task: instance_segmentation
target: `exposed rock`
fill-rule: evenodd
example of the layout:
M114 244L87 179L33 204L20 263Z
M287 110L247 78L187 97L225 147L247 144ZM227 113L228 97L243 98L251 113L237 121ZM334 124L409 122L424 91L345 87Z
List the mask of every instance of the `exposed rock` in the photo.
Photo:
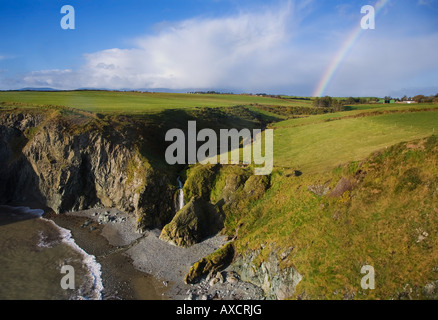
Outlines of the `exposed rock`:
M260 198L266 191L269 187L269 176L263 176L251 175L245 183L243 190L247 197L251 197L255 200Z
M294 247L290 247L286 249L281 253L282 254L280 256L281 260L285 260L290 254L294 249Z
M294 176L297 177L301 176L302 174L302 172L298 170L294 170Z
M221 248L204 258L195 263L190 269L188 273L185 278L185 283L190 284L196 283L203 277L207 275L211 272L216 272L220 271L224 269L232 262L234 255L234 248L231 242L226 244Z
M341 197L345 192L353 190L355 183L349 179L344 177L342 177L337 184L334 189L330 192L329 196L332 197Z
M427 297L426 298L435 300L438 299L438 281L435 281L427 284L426 285L423 290L423 294Z
M239 280L238 275L234 272L227 272L226 279L227 282L231 284L237 284Z
M243 256L241 255L237 257L230 267L233 270L239 274L242 281L246 281L262 288L264 291L268 299L275 299L282 300L291 297L294 293L296 287L303 277L295 268L291 267L282 269L280 266L280 262L276 250L271 251L267 259L260 264L255 262L261 250L255 250L257 251L250 252Z
M419 243L425 240L429 235L426 231L422 231L424 232L420 232L422 233L418 235L418 238L416 242Z
M27 139L19 129L2 125L1 120L7 122L13 122L9 116L4 119L0 119L0 203L7 203L13 201L21 202L30 201L42 202L43 196L36 187L38 184L38 177L35 173L30 162L26 158L22 156L21 150L27 144Z
M160 239L182 247L187 247L199 242L207 237L215 234L223 228L223 217L215 207L206 201L196 198L194 198L177 213L170 223L165 226L161 232Z
M97 207L114 207L126 212L133 212L137 214L140 227L162 226L172 218L171 198L171 190L166 176L151 167L149 163L128 145L119 141L128 140L121 137L117 138L118 133L114 132L112 137L108 138L96 127L83 127L64 118L45 118L45 114L2 114L0 121L0 168L1 177L0 202L22 201L31 198L53 209L57 213L82 210Z
M92 222L91 220L87 220L80 226L84 228L85 227L89 226Z
M224 202L228 202L232 201L236 192L239 188L243 186L247 178L246 175L242 174L231 173L226 176L225 182L225 186L222 188L221 192L221 196Z
M214 281L214 285L212 285L204 279L197 285L190 288L186 293L186 300L200 300L205 296L209 300L213 300L217 299L222 300L264 300L265 298L264 293L262 289L250 283L242 281L236 276L237 282L231 284L228 282L218 282ZM219 271L217 275L221 274ZM217 279L217 277L210 280Z
M220 281L219 280L219 279L215 277L216 278L212 278L209 282L209 285L212 286L213 286Z
M318 196L323 196L327 194L330 190L330 188L324 185L310 185L309 187L308 185L308 190L313 193L317 195Z
M222 283L220 284L224 283L224 278L221 272L217 272L216 277L216 279L218 279L219 283Z

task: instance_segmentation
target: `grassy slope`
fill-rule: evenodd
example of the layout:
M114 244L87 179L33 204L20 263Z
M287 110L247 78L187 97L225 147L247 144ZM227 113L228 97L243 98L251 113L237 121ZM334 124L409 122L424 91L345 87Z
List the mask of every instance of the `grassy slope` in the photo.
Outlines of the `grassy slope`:
M280 123L276 125L274 135L274 164L279 167L285 167L313 173L329 169L346 162L361 160L372 152L392 145L401 142L428 136L438 131L438 111L424 111L426 112L393 113L375 116L349 118L333 121L318 121L321 117L315 119L315 124L294 127L284 126ZM294 120L289 120L288 125Z
M298 177L287 175L281 171L274 174L271 180L272 187L263 198L253 203L247 213L240 215L240 228L237 250L243 252L249 249L259 249L261 243L278 247L281 251L293 247L292 254L283 262L284 266L294 265L304 276L294 297L318 299L341 299L345 297L363 299L422 298L422 287L438 278L438 250L436 246L438 226L438 138L434 137L415 143L402 143L372 156L361 164L353 163L327 172ZM356 172L360 169L367 173L363 181L352 190L339 197L318 196L308 191L307 186L326 183L333 189L341 177L357 179ZM362 265L371 264L376 270L376 290L366 291L361 289L360 282L363 276L360 272ZM260 263L268 253L268 249L259 256ZM424 231L427 235L425 239L420 240Z
M293 298L341 299L345 298L370 299L424 298L422 288L438 278L438 251L432 244L437 241L436 234L438 227L438 199L437 184L438 140L432 135L438 128L438 105L418 105L413 108L402 106L381 107L363 106L358 110L336 114L334 120L331 114L309 117L306 124L292 125L297 119L280 122L274 125L275 131L274 137L276 170L271 177L271 189L259 199L248 202L243 198L235 202L236 209L227 211L226 232L232 236L239 225L239 239L236 244L237 251L243 253L250 249L259 249L261 244L267 244L259 259L260 263L269 254L271 246L278 247L280 252L293 246L292 254L283 263L284 267L293 265L305 276ZM354 189L334 198L317 196L307 189L312 185L328 185L332 190L343 176L355 181L358 169L368 172L363 182ZM376 269L377 290L372 291L361 290L361 266L371 263ZM236 175L243 178L248 172L237 173L231 169L221 171L211 194L212 202L218 201L217 195L226 190L219 182ZM294 178L292 169L300 169L305 174ZM431 136L432 138L415 143L402 142ZM424 231L427 239L417 242ZM369 155L378 150L382 152L367 159Z
M306 125L312 125L320 123L342 119L363 117L368 116L373 116L381 114L396 113L413 112L417 111L438 110L438 104L429 104L425 104L405 105L404 104L390 105L370 104L372 105L357 105L353 107L349 111L337 112L319 115L301 117L296 119L292 119L275 123L271 126L274 128L281 128L294 127Z

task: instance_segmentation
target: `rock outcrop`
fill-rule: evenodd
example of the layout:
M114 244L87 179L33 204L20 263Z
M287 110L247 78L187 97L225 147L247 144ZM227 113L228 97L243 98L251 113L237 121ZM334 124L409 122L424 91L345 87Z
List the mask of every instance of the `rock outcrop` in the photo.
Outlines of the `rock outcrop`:
M260 287L264 290L267 299L272 299L283 300L292 296L295 292L295 288L302 279L302 275L293 267L284 268L280 268L282 256L279 257L275 249L270 251L268 257L262 262L256 262L257 258L260 253L260 250L250 251L243 255L237 256L231 266L231 269L238 273L243 281L249 282Z
M106 137L98 127L70 123L64 118L54 119L42 113L2 114L0 122L0 149L1 181L0 199L2 203L26 201L30 199L36 199L41 203L51 208L58 213L81 210L96 207L114 207L126 212L133 212L137 214L140 227L162 226L172 219L172 192L168 177L154 169L138 152L135 147L126 143L116 143L117 132L113 133L113 137Z
M223 228L223 217L217 209L217 208L205 200L195 197L177 213L170 223L165 226L161 232L160 239L181 247L188 247L199 242L207 237L215 234Z
M201 278L206 276L210 274L214 274L226 268L233 260L235 252L234 247L232 242L229 242L214 252L198 261L191 267L189 271L185 277L185 283L189 284L193 284L198 282Z

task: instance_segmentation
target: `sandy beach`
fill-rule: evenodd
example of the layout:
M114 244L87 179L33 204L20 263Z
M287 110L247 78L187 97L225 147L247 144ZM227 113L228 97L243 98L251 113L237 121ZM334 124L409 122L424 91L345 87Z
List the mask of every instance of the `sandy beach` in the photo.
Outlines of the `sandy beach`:
M239 280L238 275L228 270L224 270L220 276L221 281L212 281L208 278L195 285L186 285L183 280L193 263L221 247L226 242L223 236L218 235L205 240L189 248L183 248L172 245L159 239L160 230L156 229L139 233L136 229L135 216L121 212L116 209L90 209L90 210L61 214L50 214L45 218L50 218L58 225L71 231L76 243L88 253L94 255L102 267L102 278L104 289L102 295L103 299L140 300L181 300L188 299L255 300L264 299L263 290L251 284Z

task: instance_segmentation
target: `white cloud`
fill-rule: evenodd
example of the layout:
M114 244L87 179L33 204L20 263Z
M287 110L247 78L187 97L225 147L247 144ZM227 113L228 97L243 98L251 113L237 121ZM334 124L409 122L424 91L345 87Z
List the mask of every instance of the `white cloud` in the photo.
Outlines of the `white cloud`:
M293 36L297 31L301 13L311 1L305 1L294 7L294 2L289 2L270 11L251 13L243 13L230 17L210 19L189 19L166 27L154 35L150 35L137 39L133 49L110 49L84 55L86 62L80 70L49 70L33 72L24 77L27 86L41 85L62 88L97 87L113 89L124 88L164 88L175 89L198 88L235 88L243 90L268 90L275 87L302 83L304 79L315 78L311 70L316 66L312 58L312 54L303 54L303 48L293 44Z
M284 11L279 13L245 14L229 18L213 19L195 19L187 20L167 28L154 36L148 36L137 40L137 48L128 50L113 49L86 55L87 61L86 69L92 73L93 85L132 87L167 88L174 89L185 88L234 87L245 86L251 83L258 84L257 75L265 75L271 67L278 67L272 65L278 52L284 52L283 44L288 42L288 21L291 12ZM102 69L100 65L114 66L110 69Z

